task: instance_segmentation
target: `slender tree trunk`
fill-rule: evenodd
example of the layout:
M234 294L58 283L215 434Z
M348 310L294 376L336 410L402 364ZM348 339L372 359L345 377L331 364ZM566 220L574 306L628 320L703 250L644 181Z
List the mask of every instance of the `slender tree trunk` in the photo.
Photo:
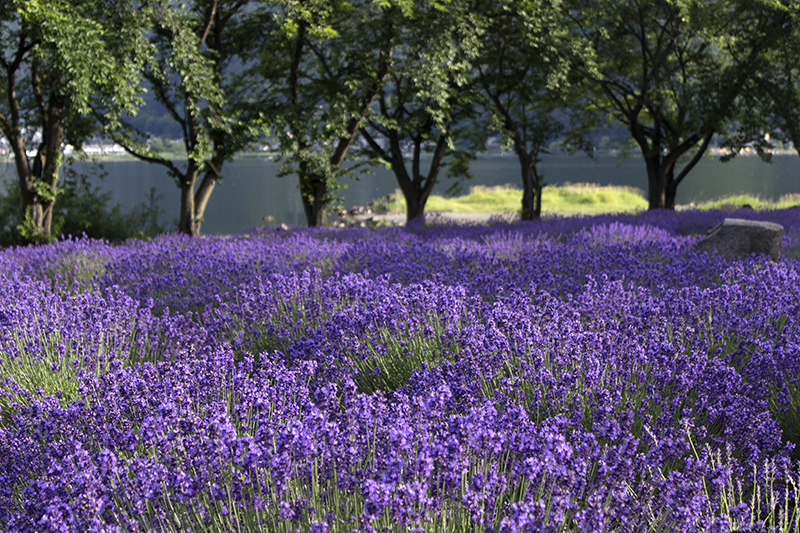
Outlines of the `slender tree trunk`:
M412 180L410 179L403 163L401 154L400 159L400 167L393 166L397 180L406 201L406 225L410 225L424 216L426 204L437 181L437 177L441 167L441 159L433 158L427 176L422 176L419 171L419 160L413 165L416 169Z
M42 233L47 236L48 241L51 233L53 209L56 201L56 190L62 159L62 146L64 138L64 130L63 126L65 102L60 98L53 96L48 107L47 130L47 135L42 137L45 153L43 160L44 164L39 178L48 188L51 193L48 198L42 198L43 215L42 220Z
M665 180L667 184L666 189L664 194L665 204L666 209L675 210L675 199L678 185L679 181L674 178L674 171L670 169L667 176Z
M194 181L187 180L182 182L180 187L181 195L180 215L178 227L179 232L187 235L194 236L199 233L194 215Z
M208 202L216 185L219 180L217 172L222 169L217 167L217 171L211 170L206 171L199 187L195 194L194 203L194 225L197 232L192 236L199 236L201 227Z
M397 135L392 144L393 156L393 169L405 197L407 206L406 215L406 225L410 225L417 219L424 217L426 204L438 180L447 148L447 139L445 135L440 135L435 148L428 170L427 174L423 175L421 171L421 147L423 140L419 138L415 140L412 163L412 174L410 180L406 170L401 148Z
M674 209L675 205L675 198L679 181L674 178L674 165L666 164L659 158L646 158L646 164L648 175L648 209Z
M0 129L8 141L13 152L22 197L21 214L23 218L23 237L30 242L47 243L51 241L53 208L56 198L58 174L61 163L61 148L64 138L63 119L67 101L66 96L50 93L48 102L43 91L35 57L31 60L29 73L33 98L38 114L36 123L26 123L22 118L20 103L17 93L16 75L33 44L26 45L24 35L20 41L14 59L8 62L3 60L2 65L6 75L4 91L9 111L8 116L0 116ZM41 127L42 139L33 162L28 157L22 133L23 128ZM23 22L23 36L25 26Z
M196 163L190 160L186 172L180 178L180 188L181 194L180 213L178 225L178 232L191 236L199 236L199 223L196 215L195 198L195 186L198 175L198 167Z
M424 219L425 206L427 198L423 198L422 192L412 189L407 192L404 191L406 203L406 225L411 225L420 219Z
M677 187L700 160L705 152L713 135L713 131L707 132L702 138L697 134L691 134L679 144L671 146L663 147L661 142L664 138L659 128L652 128L655 130L653 139L648 139L644 133L644 129L634 120L631 126L632 136L639 146L645 160L648 182L648 209L674 209ZM676 177L676 165L680 157L690 151L697 145L697 151L687 164L683 166Z
M419 143L416 144L412 159L412 165L411 176L406 167L406 163L400 143L399 133L392 131L390 140L391 164L393 172L406 202L406 225L412 225L424 216L425 207L430 190L426 195L421 179L419 162L420 156Z
M521 205L521 218L524 220L531 220L538 215L536 208L536 197L534 185L535 183L531 166L531 158L525 149L517 150L517 154L520 165L522 183L523 187L523 195Z
M37 193L35 189L31 193L32 201L30 208L30 219L24 222L32 224L30 230L35 228L35 236L33 240L38 243L45 244L51 241L53 211L56 199L56 191L60 161L60 149L57 154L49 153L48 147L41 145L34 163L33 176L33 182L41 182L40 188L42 192L47 191L43 194ZM28 205L24 206L26 213L28 212Z
M645 157L648 180L648 209L667 209L674 210L677 191L678 186L692 168L701 157L707 145L707 141L700 146L698 153L683 167L677 177L675 173L675 162L679 156L686 152L686 149L678 153L674 150L663 157L659 156Z
M27 207L33 205L33 174L28 159L22 137L17 133L13 138L9 139L14 156L20 188L22 195L22 200L21 213L24 217Z
M424 216L426 203L437 181L446 148L446 138L442 135L437 143L427 176L422 176L420 170L420 151L418 145L415 149L411 177L406 166L399 140L399 134L397 130L388 130L383 133L389 142L388 151L378 144L369 132L364 129L362 135L369 145L385 162L389 163L406 202L406 225L410 225L417 219ZM385 101L381 100L381 106L385 113Z
M387 21L386 34L383 44L385 48L377 65L378 69L371 84L365 87L364 95L359 102L359 106L348 121L346 131L336 141L336 147L329 157L330 168L338 169L344 161L349 149L358 135L363 121L383 85L389 70L389 62L392 52L391 46L393 34L391 30L393 26L391 16ZM331 199L328 193L328 178L306 172L300 164L300 184L302 199L308 225L313 227L323 225L327 222L327 205ZM291 100L297 108L296 124L302 124L302 113L299 108L301 101L298 79L299 68L305 47L306 31L306 24L302 23L298 25L296 41L289 72L289 84ZM302 150L304 133L301 127L292 132ZM357 98L358 91L354 91L349 98Z
M197 191L194 191L194 183L190 180L185 181L183 186L181 186L181 216L178 229L182 233L195 237L200 236L201 228L205 211L211 195L217 183L218 179L213 171L207 171Z
M521 178L523 189L523 195L521 205L521 219L526 220L532 220L539 217L541 213L541 193L542 187L541 178L535 170L536 158L527 150L527 144L509 110L498 93L494 93L486 86L485 91L494 104L495 108L502 116L504 128L508 132L513 132L514 138L514 150L517 155L520 165ZM531 151L536 150L535 144Z
M301 191L305 191L302 196L307 222L310 227L322 226L327 223L327 206L331 199L328 193L328 180L320 175L301 172L300 177L300 183ZM350 120L347 131L347 137L339 137L336 148L329 159L332 168L338 169L344 161L346 154L358 135L361 123L377 93L380 88L376 87L372 92L370 97L364 101L358 117Z
M63 123L64 107L63 100L53 96L47 108L42 131L42 141L39 146L31 168L21 136L17 135L12 145L15 156L23 203L24 227L23 234L28 241L44 244L51 242L53 210L56 200L57 186L62 157L61 148L64 137Z
M508 127L514 127L514 148L519 160L523 190L521 217L524 220L531 220L540 216L541 208L540 196L541 190L541 185L540 180L535 168L534 158L527 150L526 144L509 115L507 114L506 122Z

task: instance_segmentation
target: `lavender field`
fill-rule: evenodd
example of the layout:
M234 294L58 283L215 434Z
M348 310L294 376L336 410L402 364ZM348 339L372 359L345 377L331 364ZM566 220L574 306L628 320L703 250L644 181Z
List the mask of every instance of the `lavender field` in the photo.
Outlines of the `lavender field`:
M441 222L415 228L269 231L240 236L191 239L176 235L116 245L86 240L66 240L51 246L6 250L0 261L0 531L179 531L660 532L797 531L800 523L800 209L765 212L669 212L555 219L527 223L461 227ZM777 262L763 256L733 261L692 251L700 235L727 216L774 221L786 227L782 255Z

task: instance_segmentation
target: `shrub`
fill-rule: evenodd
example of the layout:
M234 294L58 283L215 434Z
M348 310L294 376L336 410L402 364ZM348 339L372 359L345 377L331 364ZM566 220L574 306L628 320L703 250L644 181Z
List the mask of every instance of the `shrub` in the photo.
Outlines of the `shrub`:
M111 192L101 192L99 187L92 187L85 174L80 174L70 167L66 167L62 187L54 208L52 231L52 237L84 234L90 238L113 241L121 241L134 237L151 237L165 231L165 226L159 222L160 216L163 212L159 205L161 195L157 195L153 187L145 199L134 207L127 213L123 213L121 203L109 207ZM4 190L0 195L0 246L7 247L26 243L18 227L23 223L22 198L19 183L15 176L6 176L2 181Z

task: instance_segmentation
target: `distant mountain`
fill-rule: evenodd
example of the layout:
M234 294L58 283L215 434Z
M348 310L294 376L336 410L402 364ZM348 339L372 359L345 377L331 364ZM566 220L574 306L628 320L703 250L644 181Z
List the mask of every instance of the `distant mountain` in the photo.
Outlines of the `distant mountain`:
M146 104L140 108L135 116L126 119L130 124L142 131L146 132L152 137L171 139L181 138L183 134L180 125L169 115L164 107L154 99L153 94L149 92L142 95Z

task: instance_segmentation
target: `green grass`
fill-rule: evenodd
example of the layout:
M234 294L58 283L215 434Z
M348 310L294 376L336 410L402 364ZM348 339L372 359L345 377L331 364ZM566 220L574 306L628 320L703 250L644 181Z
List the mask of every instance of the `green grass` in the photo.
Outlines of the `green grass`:
M647 202L642 191L636 188L619 186L602 186L591 184L567 184L560 186L544 187L542 201L542 213L596 213L619 212L637 212L647 208ZM431 212L460 213L485 212L518 212L521 207L522 191L510 185L491 186L471 186L468 194L451 198L447 198L437 195L432 195L426 205L426 211ZM386 205L388 212L405 212L405 201L398 189L390 198Z
M777 202L766 200L756 196L740 194L727 196L717 199L704 202L697 204L690 204L689 207L701 210L725 210L733 208L740 208L747 205L756 210L760 210L783 209L800 206L800 194L791 194L782 196Z
M648 205L644 192L640 189L626 186L604 186L588 183L568 184L544 187L542 201L542 214L551 213L582 213L589 214L612 213L631 213L646 210ZM509 184L497 186L472 186L466 195L448 198L438 195L431 195L426 205L426 212L463 213L494 212L519 212L521 205L522 191ZM690 204L689 207L701 210L727 210L747 205L757 210L782 209L800 206L800 194L785 195L776 202L762 199L757 196L740 194L727 196L697 204ZM405 201L398 189L383 204L389 213L405 213Z

